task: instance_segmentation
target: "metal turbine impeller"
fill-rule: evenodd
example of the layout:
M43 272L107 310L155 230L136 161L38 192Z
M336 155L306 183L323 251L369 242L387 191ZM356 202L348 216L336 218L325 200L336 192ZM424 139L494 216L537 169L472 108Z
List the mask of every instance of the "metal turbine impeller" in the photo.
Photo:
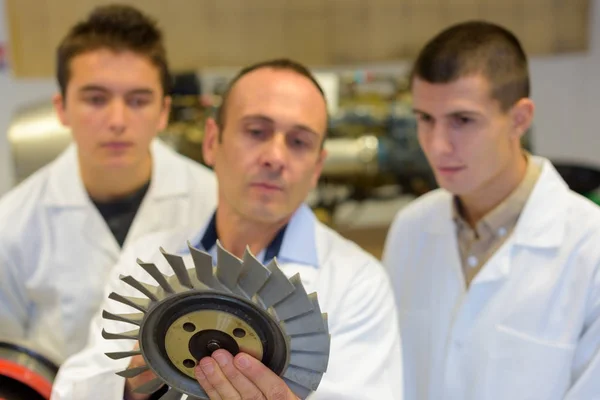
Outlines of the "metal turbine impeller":
M290 388L299 398L304 399L317 388L328 365L330 342L326 314L321 312L316 293L307 294L298 273L288 279L280 269L275 259L266 266L262 265L247 248L242 261L227 251L217 242L217 265L213 268L212 257L188 244L194 266L188 270L182 257L160 250L174 272L171 276L163 275L154 263L137 262L159 285L155 286L142 283L131 276L120 276L120 279L143 294L145 298L134 298L112 293L108 297L141 312L132 314L114 314L103 310L103 319L126 322L140 327L129 332L117 333L101 332L105 339L129 339L139 341L139 350L107 353L112 360L142 355L147 366L126 369L117 374L130 379L150 369L158 377L134 389L137 393L152 394L166 384L170 387L161 400L177 400L184 394L200 399L208 399L207 395L195 379L193 370L199 360L221 347L233 354L245 352L260 360L283 379Z

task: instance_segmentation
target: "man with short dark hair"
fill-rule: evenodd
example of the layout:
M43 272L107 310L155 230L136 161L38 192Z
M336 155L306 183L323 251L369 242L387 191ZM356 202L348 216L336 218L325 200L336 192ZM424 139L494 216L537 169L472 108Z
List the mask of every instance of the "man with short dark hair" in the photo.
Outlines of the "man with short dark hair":
M123 250L144 234L167 229L186 229L209 216L216 202L216 180L209 169L178 154L154 137L167 125L170 106L170 75L161 32L153 20L130 6L112 5L98 8L69 31L57 49L57 79L61 91L54 98L55 109L62 123L72 129L73 143L55 160L34 174L0 200L0 219L4 227L0 231L0 339L15 342L41 353L58 364L84 347L90 319L102 300L102 291L111 268Z
M312 399L396 400L402 398L402 366L396 310L389 280L380 264L368 253L319 222L304 201L308 194L317 184L326 154L323 144L327 127L327 107L321 88L303 66L290 60L273 60L248 67L233 81L223 104L223 120L219 125L212 119L207 120L203 145L204 160L214 168L218 181L218 205L213 216L193 236L183 232L144 238L121 261L114 274L130 275L145 283L153 282L135 263L136 258L151 262L169 274L158 248L162 246L168 251L177 252L191 262L186 239L195 247L216 257L216 239L229 252L242 260L246 247L265 265L276 257L282 271L289 277L299 274L307 293L317 292L321 312L326 312L331 343L327 369ZM132 329L129 324L116 321L103 321L100 312L93 320L88 348L68 360L59 373L54 387L53 400L100 399L104 400L119 399L143 400L150 397L132 391L155 378L150 370L127 380L115 374L129 366L138 367L144 364L142 356L112 361L103 353L132 350L135 344L130 341L109 341L102 338L101 332L123 332ZM242 352L235 356L221 349L198 360L193 372L198 382L213 400L246 399L295 399L294 395L286 383L259 361ZM136 292L115 277L105 291L134 296ZM108 299L101 309L114 313L128 312Z
M529 94L528 60L517 38L505 28L490 23L473 21L450 26L430 40L417 57L411 79L414 110L418 120L418 138L441 188L423 196L398 213L389 231L382 260L393 280L403 342L406 400L498 400L517 399L580 400L596 398L600 392L600 222L600 210L595 204L571 191L548 160L525 152L520 140L532 123L534 106Z

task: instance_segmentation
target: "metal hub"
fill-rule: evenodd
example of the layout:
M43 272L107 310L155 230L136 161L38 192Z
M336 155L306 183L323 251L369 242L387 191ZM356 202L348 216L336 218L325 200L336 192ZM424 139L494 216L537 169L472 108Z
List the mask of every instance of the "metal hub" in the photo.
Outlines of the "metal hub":
M330 345L326 314L321 313L316 294L307 294L297 273L289 280L274 261L265 267L247 250L242 261L226 251L218 243L217 264L214 268L211 256L188 245L192 256L194 267L187 270L181 257L161 251L175 273L171 276L163 275L155 265L138 260L138 264L157 282L158 286L144 284L129 276L121 276L121 280L144 294L146 298L133 298L111 293L110 298L142 311L138 316L103 313L103 318L136 324L139 329L123 333L102 332L105 339L136 339L141 347L138 351L107 353L113 360L141 354L147 363L147 367L129 368L117 374L126 377L134 377L150 369L156 375L155 379L135 389L137 393L151 394L166 384L171 388L161 399L177 400L184 394L200 399L209 399L194 377L194 368L201 359L222 348L235 355L243 351L259 360L283 379L297 396L303 399L317 388L327 367Z

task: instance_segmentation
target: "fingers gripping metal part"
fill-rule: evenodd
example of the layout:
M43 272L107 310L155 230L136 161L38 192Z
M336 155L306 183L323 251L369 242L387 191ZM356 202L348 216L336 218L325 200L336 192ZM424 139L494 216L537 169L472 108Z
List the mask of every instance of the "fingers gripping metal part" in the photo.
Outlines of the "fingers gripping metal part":
M123 377L132 378L151 370L156 377L134 389L140 393L152 393L167 384L170 389L160 398L164 400L180 399L184 394L194 399L208 399L207 394L194 378L193 369L200 360L218 349L225 349L234 355L240 352L245 352L258 359L283 379L299 398L304 399L317 388L328 365L330 342L326 314L321 313L316 293L307 294L298 273L288 279L279 267L275 259L266 266L256 259L247 248L241 260L225 250L217 240L217 261L215 266L210 255L187 244L193 265L187 266L181 256L159 249L173 273L164 275L155 264L137 260L137 264L156 282L156 286L143 283L131 276L120 276L121 280L140 293L140 298L111 293L109 297L140 312L117 315L104 310L103 318L134 325L130 331L117 333L101 332L106 340L134 340L139 342L139 350L107 353L108 357L117 360L142 354L147 366L130 367L117 373Z

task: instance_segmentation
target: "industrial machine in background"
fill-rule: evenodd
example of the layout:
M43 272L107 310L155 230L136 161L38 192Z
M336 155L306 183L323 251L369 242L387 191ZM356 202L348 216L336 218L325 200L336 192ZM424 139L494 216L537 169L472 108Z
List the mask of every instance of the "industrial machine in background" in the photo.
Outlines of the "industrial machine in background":
M331 109L330 124L325 147L328 153L319 187L313 192L308 200L322 221L335 226L337 207L349 201L360 202L379 199L389 200L401 196L415 197L435 188L435 181L416 139L415 121L412 115L405 79L402 75L376 74L352 71L347 73L322 73L333 85L323 80L329 98L334 98L335 104ZM179 153L203 163L201 147L204 134L204 122L220 104L221 95L230 77L226 75L210 79L200 79L196 73L185 73L174 76L172 111L167 129L158 136ZM21 181L57 156L71 141L70 132L59 124L49 100L19 110L13 118L8 135L12 152L16 183Z
M389 223L396 212L410 201L436 187L434 176L418 143L407 78L405 74L375 73L364 71L317 72L329 102L330 120L325 147L328 154L318 187L312 192L307 201L312 206L320 220L339 230L368 226L383 226ZM218 73L200 75L190 72L175 75L172 96L172 109L168 128L158 136L178 152L190 158L202 163L202 144L205 120L219 107L223 93L232 74ZM15 182L19 182L56 157L72 141L69 131L59 123L49 99L19 110L14 117L8 134L14 164ZM529 133L525 138L525 147L531 149Z

